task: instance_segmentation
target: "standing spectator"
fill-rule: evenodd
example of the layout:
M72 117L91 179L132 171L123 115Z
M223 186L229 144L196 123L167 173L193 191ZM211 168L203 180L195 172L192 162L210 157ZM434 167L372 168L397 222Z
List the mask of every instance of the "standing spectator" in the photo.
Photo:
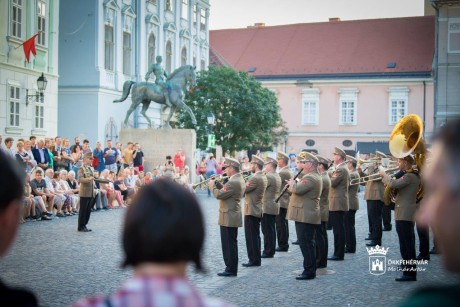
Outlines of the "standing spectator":
M289 154L290 161L289 165L292 171L295 173L297 172L296 163L296 154L294 153L290 153L292 154Z
M45 142L45 147L47 151L50 158L49 168L53 169L54 171L54 153L53 155L54 149L54 143L52 139L46 139Z
M34 166L32 162L31 163L31 158L28 153L24 151L24 146L23 142L19 141L18 143L17 141L17 151L15 156L17 161L21 164L26 172L30 172Z
M131 142L128 142L126 148L123 150L122 155L122 159L123 167L126 168L132 166L133 162L133 155L134 151L133 146L135 145Z
M37 162L37 165L45 171L48 167L49 169L50 157L48 151L44 146L44 141L45 140L41 139L37 141L37 146L34 150L33 148L32 151L34 157Z
M180 168L178 169L182 170L184 168L185 164L186 157L181 148L179 148L174 156L173 161L175 166Z
M94 159L97 159L97 163L96 167L93 162L93 168L94 166L95 168L95 169L101 173L106 167L104 161L104 152L102 149L101 144L98 140L96 143L96 147L93 152L93 156L94 156L93 160L94 162Z
M30 135L29 140L31 143L31 149L35 149L36 147L36 138L35 136L31 136Z
M81 147L79 148L82 149L82 147L80 144L80 140L79 137L75 137L74 139L74 143L70 148L71 153L73 151L75 146Z
M73 162L71 166L72 170L77 174L78 173L78 169L83 165L83 154L81 150L80 146L74 146L72 149L71 157L72 157Z
M212 176L216 174L217 168L218 166L217 162L212 153L210 153L208 158L206 160L206 179L208 179ZM211 197L211 192L208 187L208 197Z
M24 150L28 155L30 157L30 161L32 164L32 169L37 166L37 163L33 155L31 148L31 144L30 140L25 140L24 145Z
M61 155L61 159L65 160L61 162L66 165L66 169L71 170L70 167L71 169L70 165L74 162L71 156L71 152L69 147L70 143L70 142L68 138L64 138L62 142Z
M139 143L135 143L134 147L133 158L133 165L135 168L137 167L139 171L144 171L144 154Z
M117 148L113 147L112 144L112 140L107 140L107 147L104 149L103 156L105 160L104 161L106 169L107 169L116 173L118 172L117 165L118 157L118 153Z
M3 149L2 142L2 137L0 134L0 151L4 150Z
M89 145L89 140L85 139L84 138L82 149L83 154L85 154L91 152L92 152L92 150L90 146Z
M15 156L15 151L14 151L12 146L14 141L13 138L9 137L8 136L5 140L5 147L4 151L11 157L14 158Z
M0 188L0 257L4 256L6 252L14 240L18 227L17 222L20 212L17 203L20 202L23 194L24 175L12 158L10 158L0 149L0 181L1 190ZM38 306L37 299L31 292L20 289L10 288L0 280L0 306Z
M206 174L206 157L202 157L201 162L199 164L199 175L201 175L205 176Z
M60 152L62 147L62 139L58 136L56 136L55 139L55 143L56 151Z
M117 164L117 174L118 174L121 168L122 164L122 145L121 143L117 143L116 145L117 155L116 166Z
M246 175L250 173L251 171L251 162L250 164L249 159L246 155L243 159L242 168L241 168L244 173L246 173L243 175Z

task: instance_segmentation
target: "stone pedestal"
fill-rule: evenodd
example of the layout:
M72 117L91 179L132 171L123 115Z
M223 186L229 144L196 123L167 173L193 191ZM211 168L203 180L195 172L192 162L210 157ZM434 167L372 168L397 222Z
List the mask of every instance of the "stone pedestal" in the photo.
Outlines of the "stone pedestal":
M154 167L159 165L163 166L166 161L166 156L170 155L172 159L180 147L186 155L186 159L185 163L189 168L191 176L191 182L194 182L196 174L195 172L196 160L195 154L196 150L196 132L192 129L146 129L124 128L120 132L120 141L123 145L123 149L129 141L140 144L144 154L145 164L144 163L145 172L152 171Z

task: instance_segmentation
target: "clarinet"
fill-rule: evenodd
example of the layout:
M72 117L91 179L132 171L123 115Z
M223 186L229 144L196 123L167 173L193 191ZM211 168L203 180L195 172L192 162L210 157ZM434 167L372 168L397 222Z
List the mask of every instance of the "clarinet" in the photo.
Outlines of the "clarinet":
M287 183L279 195L275 200L275 203L278 203L281 197L282 197L289 187L289 186ZM298 176L302 173L303 169L301 169L295 176L293 179L296 180Z

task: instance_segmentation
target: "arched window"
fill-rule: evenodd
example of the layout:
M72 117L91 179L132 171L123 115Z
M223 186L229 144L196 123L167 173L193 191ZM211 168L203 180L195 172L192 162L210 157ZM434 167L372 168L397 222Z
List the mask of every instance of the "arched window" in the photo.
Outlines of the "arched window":
M185 46L182 48L181 55L181 66L186 65L187 65L187 49Z
M165 65L166 71L168 74L171 73L172 69L172 48L171 43L169 40L166 44L166 61Z
M149 35L148 44L148 64L149 68L154 62L155 64L155 37L153 33Z

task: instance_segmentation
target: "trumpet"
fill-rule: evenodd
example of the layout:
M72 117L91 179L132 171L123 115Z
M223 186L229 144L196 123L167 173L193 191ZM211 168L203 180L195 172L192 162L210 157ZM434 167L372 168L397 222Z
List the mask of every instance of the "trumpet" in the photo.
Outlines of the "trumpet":
M207 179L192 185L193 190L194 189L199 186L204 184L211 180L215 180L214 179L218 181L222 181L228 178L229 177L223 174L221 175L213 175Z
M363 184L367 182L381 180L382 178L379 173L375 173L370 175L358 178L356 178L350 181L350 185L356 185ZM399 166L397 167L386 169L384 171L385 173L389 172L393 172L398 170L399 168Z

